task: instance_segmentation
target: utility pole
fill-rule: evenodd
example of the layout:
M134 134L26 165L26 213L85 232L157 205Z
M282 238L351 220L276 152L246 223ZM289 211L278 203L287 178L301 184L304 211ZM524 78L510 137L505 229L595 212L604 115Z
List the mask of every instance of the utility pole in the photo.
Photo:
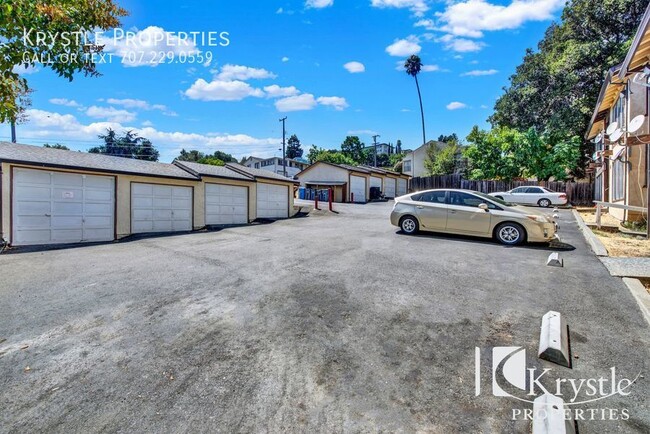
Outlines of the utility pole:
M282 142L282 160L283 172L283 176L287 177L286 168L285 154L286 152L286 141L285 143L286 135L285 122L287 118L286 115L285 117L280 119L279 121L282 122L283 139Z
M379 135L374 135L372 136L374 143L374 167L377 167L377 138L381 136Z
M12 143L16 143L16 125L15 121L11 121L11 141Z

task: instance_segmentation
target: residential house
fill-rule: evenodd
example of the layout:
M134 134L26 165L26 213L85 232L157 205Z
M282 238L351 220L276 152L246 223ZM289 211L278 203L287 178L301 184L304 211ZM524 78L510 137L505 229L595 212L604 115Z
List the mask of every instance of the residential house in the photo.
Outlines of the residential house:
M648 116L650 108L650 5L649 5L625 58L622 63L613 67L608 71L602 87L585 137L595 143L594 163L596 200L616 205L609 207L609 214L622 221L633 221L647 219L647 213L636 208L648 209L648 181L650 130L650 124Z
M243 166L251 168L269 171L281 175L284 173L283 161L282 157L261 158L252 156L242 162ZM293 159L285 158L286 168L286 176L292 178L307 167L309 166L309 161L302 159Z

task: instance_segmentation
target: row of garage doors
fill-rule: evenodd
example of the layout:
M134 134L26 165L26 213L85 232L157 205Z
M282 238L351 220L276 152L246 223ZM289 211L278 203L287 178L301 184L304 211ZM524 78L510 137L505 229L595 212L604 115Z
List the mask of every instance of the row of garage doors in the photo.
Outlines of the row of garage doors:
M28 169L14 169L12 203L13 245L26 245L105 241L115 240L115 177ZM153 184L132 182L131 187L131 233L190 231L193 227L193 187ZM249 220L248 206L249 196L248 187L205 183L205 225L247 224ZM289 214L289 187L275 184L257 183L257 218L287 218Z
M382 184L382 178L373 176L370 176L370 187L378 187L386 197L392 198L401 196L407 194L407 180L405 179L384 178ZM354 202L366 202L366 178L360 176L350 175L350 189Z

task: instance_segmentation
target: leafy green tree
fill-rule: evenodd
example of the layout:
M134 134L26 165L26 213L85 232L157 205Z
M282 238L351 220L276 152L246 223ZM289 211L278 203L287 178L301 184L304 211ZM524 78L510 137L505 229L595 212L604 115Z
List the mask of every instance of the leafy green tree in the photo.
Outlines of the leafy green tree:
M197 162L202 159L205 158L205 154L199 151L195 150L186 151L185 149L182 149L179 155L179 156L175 158L180 161Z
M228 162L237 162L237 160L230 154L220 151L216 151L211 155L195 150L186 151L185 149L182 149L179 155L176 159L180 161L184 161L195 162L203 164L208 164L217 165L221 166Z
M489 119L493 127L509 127L524 131L532 127L543 134L552 134L566 143L572 142L574 136L582 137L588 127L606 71L624 59L632 37L648 4L647 0L574 0L566 4L560 21L550 25L536 50L527 50L522 62L510 78L510 82L503 95L497 100L494 113ZM581 156L589 148L589 144L583 140Z
M522 169L515 160L513 149L520 134L516 130L507 128L494 129L490 131L479 130L478 126L474 126L467 138L469 145L465 150L465 155L468 159L470 163L469 177L472 179L501 179L510 180L521 175Z
M295 134L288 139L286 151L285 156L289 159L293 159L302 157L303 153L303 148L302 150L300 141Z
M341 152L335 151L324 150L317 154L315 161L317 162L319 161L326 162L336 164L341 164L356 165L357 163L356 161L347 156Z
M36 41L34 32L41 31L55 34L79 32L83 29L100 29L105 31L120 26L120 18L127 15L127 11L121 8L112 0L53 0L45 1L18 0L0 2L0 71L0 123L9 122L15 123L24 107L20 101L20 95L30 91L27 80L16 71L16 67L33 67L37 64L51 69L60 76L72 80L76 73L82 72L87 76L96 76L100 75L90 54L102 52L104 46L98 45L90 46L85 44L83 38L69 38L72 43L66 43L60 38L54 43L41 43ZM49 63L40 63L41 58L50 58L55 60ZM24 29L34 29L25 37ZM66 62L62 56L67 56Z
M534 128L521 132L508 127L497 128L490 131L482 131L475 126L467 139L470 144L465 150L465 156L469 159L470 167L469 175L473 179L504 179L508 180L519 177L534 177L540 180L547 180L551 178L563 180L577 167L580 156L580 146L581 140L578 136L568 139L560 138L545 134L540 135Z
M451 135L440 135L437 140L444 143L450 144L454 144L458 145L461 143L456 133L452 133Z
M358 136L347 136L341 146L341 153L355 163L352 164L363 164L366 159L366 155L364 152L364 144L360 140Z
M67 146L56 143L57 144L47 144L47 143L42 146L45 148L55 149L64 150L70 150Z
M424 163L425 167L430 175L442 175L455 173L456 168L457 156L459 152L459 146L454 143L448 144L445 146L439 148L438 143L431 141L428 146Z
M213 156L206 156L208 157L201 158L197 163L204 164L218 166L224 166L225 162L222 160Z
M402 152L402 144L401 140L398 139L396 143L395 152L395 154L401 154Z
M307 156L307 160L312 164L316 161L318 161L316 159L321 152L326 151L322 148L320 148L315 145L311 145L308 152Z
M106 134L97 136L104 141L103 145L91 148L88 152L108 155L126 158L137 159L149 161L158 161L159 153L153 145L148 139L139 136L132 131L126 131L122 136L118 136L116 132L109 127Z
M426 142L425 124L423 108L421 93L419 83L417 75L421 72L422 64L420 57L416 55L411 55L405 62L404 67L407 74L414 77L416 85L419 101L421 114L422 128L422 143L425 144Z

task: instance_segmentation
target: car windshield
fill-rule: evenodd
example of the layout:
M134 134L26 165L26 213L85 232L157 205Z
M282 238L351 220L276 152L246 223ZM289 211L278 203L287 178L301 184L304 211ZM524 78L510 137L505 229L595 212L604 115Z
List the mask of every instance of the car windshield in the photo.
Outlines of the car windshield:
M482 198L487 199L496 203L503 206L514 206L514 204L503 200L496 197L492 196L479 192L474 191L472 193Z

